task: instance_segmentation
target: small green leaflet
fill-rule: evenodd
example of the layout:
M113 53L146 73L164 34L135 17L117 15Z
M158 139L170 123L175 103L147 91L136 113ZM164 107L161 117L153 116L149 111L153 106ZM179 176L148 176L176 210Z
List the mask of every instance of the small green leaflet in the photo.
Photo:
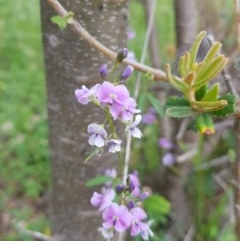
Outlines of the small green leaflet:
M52 17L51 16L51 21L56 24L58 25L58 26L61 30L65 29L67 25L73 17L74 15L74 13L70 11L71 12L68 12L64 17L58 16L60 15L56 15Z
M211 113L211 114L219 117L223 117L233 113L235 112L236 104L236 96L232 94L228 94L230 93L226 94L220 97L218 100L226 100L228 102L227 106L226 106L223 108L209 113Z
M177 118L182 118L187 117L193 114L194 113L192 108L188 106L183 106L181 107L177 106L175 107L171 107L166 110L166 114L170 116L170 117Z
M109 176L107 176L101 175L103 176L98 176L89 180L85 183L86 187L91 187L95 186L100 185L113 180L113 178Z
M151 215L156 217L168 214L170 210L170 203L163 197L159 195L153 194L145 200L143 204L145 209L150 213L151 213Z

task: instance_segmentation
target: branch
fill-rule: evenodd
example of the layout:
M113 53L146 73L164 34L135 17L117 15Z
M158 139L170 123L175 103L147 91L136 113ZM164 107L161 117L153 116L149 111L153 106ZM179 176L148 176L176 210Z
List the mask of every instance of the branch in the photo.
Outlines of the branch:
M74 32L81 38L88 42L90 45L92 47L103 54L114 62L116 59L117 53L109 49L105 46L99 42L84 29L76 19L72 18L68 22L73 32ZM134 67L134 69L140 71L144 73L151 73L153 76L154 80L168 81L167 80L166 75L163 71L159 69L155 69L145 65L128 59L125 59L121 62L125 65L130 65ZM66 9L57 1L59 0L46 0L56 12L58 14L62 17L65 17L68 13Z

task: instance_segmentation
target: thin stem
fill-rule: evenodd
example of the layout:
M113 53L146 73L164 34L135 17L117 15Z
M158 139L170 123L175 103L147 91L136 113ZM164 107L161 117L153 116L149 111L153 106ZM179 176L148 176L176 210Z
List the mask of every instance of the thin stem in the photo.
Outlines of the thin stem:
M78 36L86 41L95 49L99 52L103 53L104 55L113 61L115 61L117 56L117 53L116 53L105 46L98 41L86 31L76 19L72 18L68 22L73 32L75 32ZM134 69L140 71L144 73L151 73L153 76L154 80L168 81L167 80L166 75L163 70L153 68L134 61L130 60L126 58L121 62L125 65L130 65L134 67ZM68 12L67 11L57 0L46 0L58 14L62 17L66 16Z

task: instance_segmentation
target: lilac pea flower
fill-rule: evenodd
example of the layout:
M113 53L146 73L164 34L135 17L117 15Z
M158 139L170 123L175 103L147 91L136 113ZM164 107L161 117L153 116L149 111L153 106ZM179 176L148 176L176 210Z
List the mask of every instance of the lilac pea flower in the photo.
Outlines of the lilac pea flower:
M99 192L94 192L92 198L91 196L90 202L93 206L98 207L99 207L99 210L102 211L110 205L115 197L115 193L113 189L106 189L103 194L97 193Z
M114 234L112 229L106 229L102 227L97 229L99 230L97 231L100 231L104 239L107 239L105 240L110 241L111 239L112 237L113 239Z
M91 97L94 96L95 96L95 94L100 85L101 84L97 84L95 85L89 89L84 85L83 85L81 89L76 89L75 91L75 95L79 103L83 104L84 105L88 104L90 100Z
M139 197L141 201L142 201L149 197L149 193L148 192L144 192L140 194Z
M94 145L98 147L103 147L105 142L105 138L107 137L107 133L105 129L100 125L93 123L89 125L88 126L88 134L91 134L88 141L90 145Z
M121 145L122 141L119 139L112 139L108 140L106 144L109 148L109 152L113 153L121 151Z
M120 80L125 80L129 78L132 74L134 70L134 67L130 65L129 65L125 67L120 76Z
M127 88L123 85L119 85L115 86L111 83L107 81L104 81L100 87L99 87L97 92L96 94L97 98L102 105L107 106L105 105L110 105L110 106L116 103L121 104L125 102L129 97L129 92Z
M147 218L147 216L145 212L142 208L138 207L136 207L132 209L131 208L130 212L132 216L132 220L131 229L130 234L131 232L131 236L135 236L139 234L143 231L146 230L146 224L140 220L143 220Z
M108 73L108 69L107 64L105 64L101 66L99 70L99 72L102 78L105 79L107 77Z
M134 186L134 189L131 194L135 197L138 197L139 196L141 192L140 191L140 185L141 185L138 177L138 173L133 172L133 173L128 175L129 179L130 177L131 182Z
M103 220L104 220L103 224L103 228L108 229L113 228L118 232L120 233L123 232L130 227L132 217L128 210L126 206L120 205L120 207L117 203L113 203L105 209L102 215Z
M152 220L150 221L146 223L145 224L144 222L145 226L142 226L142 228L140 232L140 234L143 240L147 240L150 238L148 237L153 237L154 235L151 229L150 230L150 226L152 222Z
M125 130L128 131L130 131L131 135L136 138L141 138L143 135L141 131L137 126L141 121L142 120L142 116L140 115L136 115L135 120L132 124L128 125Z
M174 164L175 160L174 155L171 153L168 153L164 154L164 155L162 159L162 162L164 166L170 166Z
M130 40L134 38L135 38L136 34L135 33L132 29L128 29L127 34L128 40Z
M168 140L165 138L159 138L158 142L159 146L163 148L164 149L169 150L173 148L173 143Z
M149 125L153 124L156 120L156 115L152 113L147 113L143 114L142 118L142 122L145 124Z
M138 109L136 109L136 105L137 105L135 101L132 97L129 97L122 105L116 104L111 106L110 108L110 112L112 116L114 119L118 118L122 120L123 121L129 121L132 119L133 115L134 114L142 112Z

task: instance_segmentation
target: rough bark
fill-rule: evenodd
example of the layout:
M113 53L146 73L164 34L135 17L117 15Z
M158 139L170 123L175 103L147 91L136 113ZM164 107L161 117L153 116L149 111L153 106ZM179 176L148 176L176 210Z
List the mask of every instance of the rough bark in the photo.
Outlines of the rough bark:
M56 25L52 24L50 18L55 14L45 0L41 0L41 7L43 38L46 71L48 102L49 138L50 152L52 167L52 194L50 200L50 204L51 208L50 213L51 225L54 236L63 241L77 241L82 240L87 241L100 240L100 235L96 230L101 224L97 214L89 204L89 200L92 194L93 190L85 187L85 182L90 178L103 173L104 169L116 165L116 159L114 155L104 154L87 164L83 164L84 159L88 156L92 149L88 146L87 125L93 122L100 123L104 118L98 108L89 105L85 106L78 104L74 96L74 90L82 85L91 86L100 81L98 70L100 65L106 63L106 59L94 50L86 43L75 36L68 28L64 30L60 30ZM80 0L62 0L61 2L65 8L75 13L75 16L90 33L112 50L117 50L121 47L125 47L127 39L127 0L115 1L117 0L96 0L92 1Z

